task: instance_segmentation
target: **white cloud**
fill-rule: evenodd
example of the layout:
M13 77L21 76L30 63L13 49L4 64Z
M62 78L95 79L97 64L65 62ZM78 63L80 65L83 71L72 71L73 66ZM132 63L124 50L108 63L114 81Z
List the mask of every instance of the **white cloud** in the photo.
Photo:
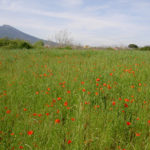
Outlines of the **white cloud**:
M75 40L82 43L86 44L97 45L108 45L123 44L121 43L127 44L131 41L135 42L139 39L142 41L139 37L150 30L149 25L143 24L139 24L133 21L133 16L125 14L116 14L112 13L101 15L102 16L95 14L91 14L91 11L95 11L105 9L111 6L110 5L92 6L86 7L83 11L77 12L61 12L47 11L39 9L29 9L29 7L25 8L21 5L21 0L11 0L13 1L7 0L0 0L0 7L1 11L6 10L9 12L13 12L23 14L29 17L27 18L19 18L3 17L0 21L0 23L5 23L19 27L24 31L30 33L26 31L31 31L31 34L38 36L45 39L49 37L57 31L63 29L68 29L73 35ZM81 0L58 0L64 2L67 6L71 5L72 7L80 5L84 2ZM58 21L52 23L46 20L41 20L42 17L53 18ZM135 9L141 6L140 5L131 3ZM64 23L61 22L60 19L64 21ZM128 2L125 0L121 2ZM10 8L6 5L9 4ZM141 44L145 42L143 41Z
M59 4L63 6L69 7L70 5L70 7L74 6L78 6L82 4L83 4L83 0L60 0Z

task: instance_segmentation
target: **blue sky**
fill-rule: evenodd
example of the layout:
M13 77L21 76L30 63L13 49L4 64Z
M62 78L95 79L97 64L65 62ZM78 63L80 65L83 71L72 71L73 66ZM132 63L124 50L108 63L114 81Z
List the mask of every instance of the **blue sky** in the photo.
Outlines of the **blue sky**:
M54 35L61 30L68 30L75 43L79 43L83 45L102 46L120 46L127 45L132 42L141 46L146 45L150 45L150 0L0 0L0 25L7 24L11 25L25 32L30 34L48 40L46 39L54 40Z

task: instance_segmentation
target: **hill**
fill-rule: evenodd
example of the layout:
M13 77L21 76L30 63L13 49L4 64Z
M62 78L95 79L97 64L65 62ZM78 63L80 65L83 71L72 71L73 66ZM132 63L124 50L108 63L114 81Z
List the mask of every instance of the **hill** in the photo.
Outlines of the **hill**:
M21 31L9 25L2 25L4 26L0 26L0 38L4 38L6 37L12 39L19 39L27 41L33 44L34 43L40 40L42 40L45 44L50 45L56 45L58 44L52 41L48 41L32 36Z

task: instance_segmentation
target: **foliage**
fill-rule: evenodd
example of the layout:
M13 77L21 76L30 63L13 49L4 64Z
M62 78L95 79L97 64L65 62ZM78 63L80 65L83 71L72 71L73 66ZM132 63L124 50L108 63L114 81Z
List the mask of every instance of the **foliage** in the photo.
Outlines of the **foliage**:
M137 49L139 47L135 44L130 44L129 43L128 48L134 49Z
M1 40L0 38L0 47L2 47L8 49L19 49L17 48L22 49L31 49L33 46L28 42L23 40L17 39L14 40L6 38L2 38Z
M150 46L145 46L141 48L140 49L140 50L145 51L150 51Z
M36 48L42 48L44 46L44 42L42 41L39 41L35 42L33 46Z

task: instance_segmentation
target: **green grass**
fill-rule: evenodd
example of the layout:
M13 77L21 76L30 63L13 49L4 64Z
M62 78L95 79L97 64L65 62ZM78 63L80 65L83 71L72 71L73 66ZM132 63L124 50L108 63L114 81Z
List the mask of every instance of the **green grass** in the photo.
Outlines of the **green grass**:
M62 50L0 50L0 150L16 150L20 149L31 150L120 150L150 150L150 60L150 52L132 51L84 51L72 50L68 51ZM28 135L28 131L33 131L33 135ZM56 119L61 120L56 123ZM132 124L127 125L127 121ZM60 96L61 100L57 100Z

